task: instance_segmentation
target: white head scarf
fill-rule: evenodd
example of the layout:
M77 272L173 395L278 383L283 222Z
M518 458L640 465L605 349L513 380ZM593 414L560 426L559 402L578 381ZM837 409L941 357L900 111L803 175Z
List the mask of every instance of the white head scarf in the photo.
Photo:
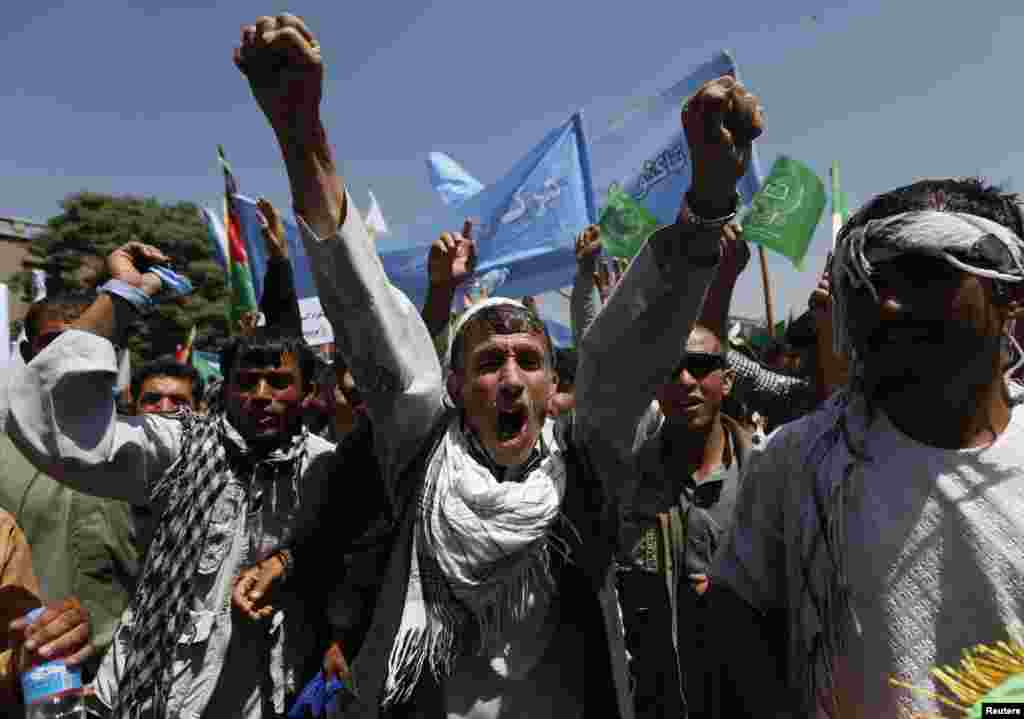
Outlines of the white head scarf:
M492 297L476 303L467 309L456 321L450 332L445 365L451 368L452 352L456 339L469 320L483 310L491 307L502 306L509 306L527 310L528 308L521 302L513 299L500 297Z
M834 338L837 351L857 361L850 331L850 303L854 290L866 288L877 301L878 295L871 278L873 264L888 261L910 252L944 259L960 271L1009 283L1024 282L1024 243L1014 232L999 223L973 214L932 210L906 212L870 221L849 231L836 246L830 269L834 297ZM1023 355L1011 335L1010 340L1019 358Z

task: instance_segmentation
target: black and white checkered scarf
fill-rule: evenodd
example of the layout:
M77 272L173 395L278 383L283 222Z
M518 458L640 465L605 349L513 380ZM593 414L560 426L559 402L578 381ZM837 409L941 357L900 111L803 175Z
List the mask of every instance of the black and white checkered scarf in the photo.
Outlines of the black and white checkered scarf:
M209 518L217 500L236 472L228 451L227 421L221 392L211 398L208 414L203 415L187 410L175 416L183 423L181 455L151 488L151 504L164 507L139 583L131 603L134 625L127 628L129 649L123 678L120 683L113 716L122 719L139 717L148 701L152 700L151 713L156 716L165 716L173 680L172 669L178 639L185 630L191 608L196 600L193 581L207 537ZM293 483L299 479L305 452L293 452Z

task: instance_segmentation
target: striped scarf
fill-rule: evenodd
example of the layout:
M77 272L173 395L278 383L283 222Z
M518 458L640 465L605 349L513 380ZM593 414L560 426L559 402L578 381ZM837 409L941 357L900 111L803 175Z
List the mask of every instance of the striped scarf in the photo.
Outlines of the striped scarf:
M221 392L212 398L208 414L202 416L188 409L175 416L182 424L181 455L151 488L150 496L153 506L164 506L131 607L135 625L126 628L129 650L113 713L118 719L139 717L148 699L152 699L151 713L156 716L166 715L173 680L172 669L177 644L189 621L189 611L197 599L193 580L206 542L210 516L215 504L236 472L228 452L227 421ZM305 442L293 455L293 483L297 480L303 464Z

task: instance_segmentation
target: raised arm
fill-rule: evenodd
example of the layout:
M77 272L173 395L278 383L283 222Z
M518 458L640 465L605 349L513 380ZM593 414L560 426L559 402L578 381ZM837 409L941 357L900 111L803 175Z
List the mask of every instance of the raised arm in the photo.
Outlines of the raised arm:
M466 220L461 233L443 233L431 246L428 256L428 290L423 310L423 317L432 338L436 338L449 326L452 306L457 288L472 275L476 262L476 248L472 238L472 221Z
M155 248L132 242L113 252L106 261L113 280L104 285L97 300L71 326L26 365L18 366L7 380L4 423L13 442L39 470L84 493L123 500L140 505L149 504L149 488L177 456L180 442L180 422L160 417L120 418L113 393L119 371L114 344L162 286L156 274L138 272L137 262L164 262L167 258Z
M830 273L827 265L817 287L812 293L809 304L813 312L817 331L816 341L818 357L816 365L816 375L817 399L820 403L831 396L833 392L847 384L849 379L849 360L835 352L833 337L833 302L830 290Z
M292 328L298 332L302 332L302 322L294 280L294 272L288 256L288 247L283 223L277 211L269 201L261 198L258 203L261 219L261 229L267 250L267 262L263 285L263 294L260 301L260 310L266 319L267 325L285 328Z
M751 256L749 245L742 240L742 231L733 233L729 241L723 244L721 262L715 278L710 287L699 318L698 323L713 332L719 337L725 337L728 331L728 318L736 282L748 264Z
M600 311L602 304L595 281L601 246L600 241L600 228L596 225L590 225L576 237L576 253L577 269L570 300L571 321L575 347L582 347L583 338Z
M598 453L614 452L621 458L630 454L637 425L653 398L656 387L670 376L700 310L718 263L727 222L708 223L706 219L728 217L736 209L736 184L745 171L753 139L761 133L762 119L756 98L729 76L707 83L690 102L683 115L695 175L679 223L658 230L645 244L583 340L577 382L577 416L583 439Z
M291 15L261 18L243 29L241 46L235 50L235 63L247 78L255 98L278 139L290 179L294 206L322 306L334 330L337 348L366 399L386 480L393 479L415 453L442 409L442 382L440 366L425 324L413 304L388 281L374 245L358 212L346 212L350 204L320 119L323 66L320 47L301 19Z

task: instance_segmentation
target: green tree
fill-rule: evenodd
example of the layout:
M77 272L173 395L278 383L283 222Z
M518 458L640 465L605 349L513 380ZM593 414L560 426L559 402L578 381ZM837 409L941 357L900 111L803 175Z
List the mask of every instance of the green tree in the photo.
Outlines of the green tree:
M104 258L119 245L135 240L156 246L173 259L175 269L189 277L197 291L187 298L158 305L154 312L129 333L129 343L135 362L174 352L177 345L184 342L193 324L197 325L196 347L212 345L229 332L228 313L229 294L224 273L214 255L196 205L185 202L163 205L156 199L82 192L67 196L61 203L62 212L48 221L49 232L33 241L23 267L13 282L25 301L31 301L31 269L43 269L47 274L47 290L49 294L96 287L108 279Z

